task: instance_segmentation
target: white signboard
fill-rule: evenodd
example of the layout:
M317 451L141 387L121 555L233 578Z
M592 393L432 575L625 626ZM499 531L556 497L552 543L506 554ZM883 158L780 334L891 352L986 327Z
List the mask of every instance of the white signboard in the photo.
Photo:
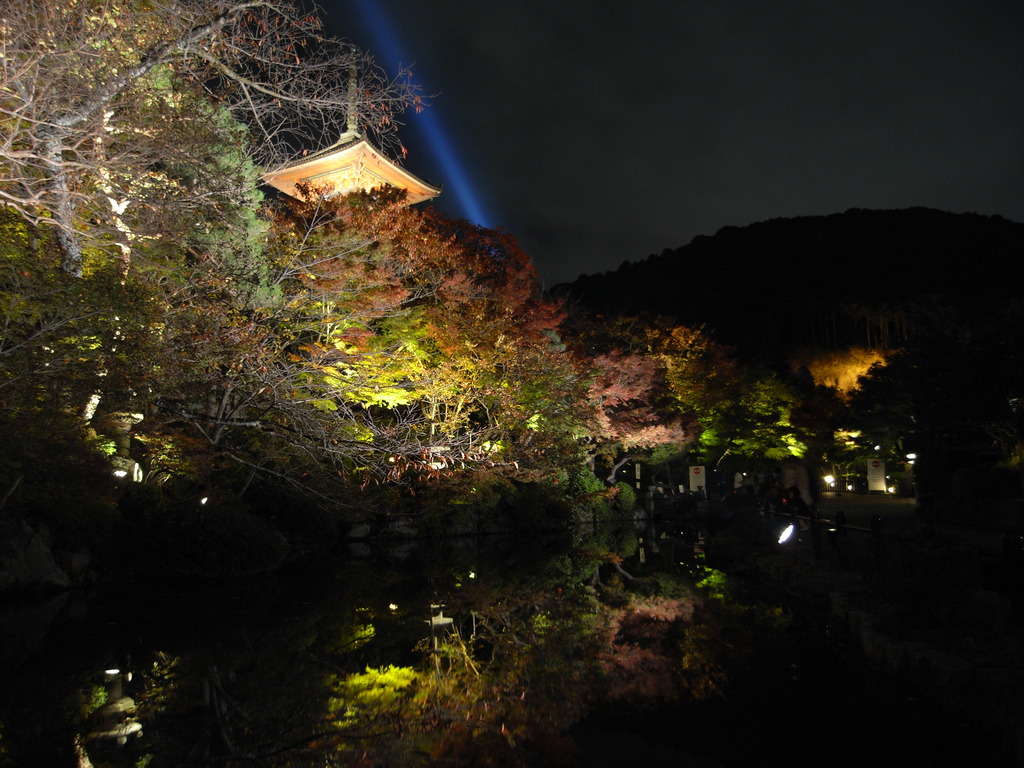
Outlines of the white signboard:
M705 468L702 466L691 466L689 469L689 484L691 493L704 490L706 484L705 481Z
M873 492L877 491L886 492L887 490L885 472L885 462L879 459L869 459L867 462L867 469L868 491Z

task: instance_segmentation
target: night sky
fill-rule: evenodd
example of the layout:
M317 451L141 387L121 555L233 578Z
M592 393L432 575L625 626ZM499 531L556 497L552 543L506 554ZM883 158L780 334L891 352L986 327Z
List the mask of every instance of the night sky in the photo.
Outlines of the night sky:
M615 5L585 0L324 0L323 14L331 32L371 51L384 69L411 65L414 79L432 99L426 115L407 114L400 138L409 151L405 167L445 190L435 204L447 214L507 230L518 238L548 286L686 244L695 236L771 218L837 213L852 208L899 208L922 206L1024 220L1024 3L1019 0L778 0L633 0Z

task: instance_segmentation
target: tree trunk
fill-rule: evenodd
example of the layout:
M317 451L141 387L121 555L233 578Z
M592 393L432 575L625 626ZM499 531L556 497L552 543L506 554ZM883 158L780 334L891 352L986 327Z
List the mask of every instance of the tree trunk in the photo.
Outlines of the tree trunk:
M61 268L63 272L77 278L82 278L83 258L81 245L75 234L75 215L66 172L63 166L63 146L57 138L46 141L47 173L50 179L49 187L55 198L54 210L57 242L62 255Z
M616 463L611 469L608 476L605 478L605 482L609 485L614 485L616 482L616 475L618 470L627 463L632 460L633 456L628 455Z

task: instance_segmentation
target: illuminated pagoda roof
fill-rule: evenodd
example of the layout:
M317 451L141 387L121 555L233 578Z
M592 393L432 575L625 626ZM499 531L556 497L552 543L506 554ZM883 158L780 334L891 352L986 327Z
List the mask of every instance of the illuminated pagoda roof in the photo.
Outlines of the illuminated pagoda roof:
M436 197L442 190L425 182L390 160L357 131L350 129L344 132L335 144L314 154L302 158L264 175L266 183L292 197L301 197L296 186L303 183L319 188L329 188L335 195L382 187L391 187L405 190L410 205Z

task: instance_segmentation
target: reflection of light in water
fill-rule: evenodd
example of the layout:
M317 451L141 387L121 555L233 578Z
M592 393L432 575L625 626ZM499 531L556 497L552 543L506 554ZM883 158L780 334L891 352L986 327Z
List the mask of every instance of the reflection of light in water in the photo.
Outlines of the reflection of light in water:
M491 226L489 219L475 193L468 175L457 155L437 114L432 109L428 108L409 119L419 128L429 144L445 174L445 178L441 180L446 192L450 189L457 201L464 217L473 223L485 227ZM397 36L380 3L375 0L354 0L353 4L372 35L374 46L389 63L399 65L404 60Z

